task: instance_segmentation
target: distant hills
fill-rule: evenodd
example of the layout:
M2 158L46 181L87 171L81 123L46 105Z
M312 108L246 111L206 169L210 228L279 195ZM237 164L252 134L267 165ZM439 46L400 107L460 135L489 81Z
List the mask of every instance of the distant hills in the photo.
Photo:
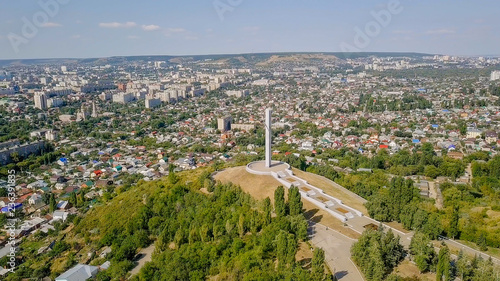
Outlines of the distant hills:
M130 63L144 61L165 61L170 63L177 64L195 61L214 61L223 62L229 64L254 64L265 65L280 62L304 62L308 60L326 60L345 59L349 58L353 59L373 56L380 57L402 57L421 58L424 56L433 56L433 54L416 53L406 52L360 52L356 53L338 52L288 52L286 53L223 54L210 55L175 56L167 55L133 56L122 56L102 58L83 58L85 59L71 58L37 59L22 59L0 60L0 66L5 66L52 65L91 64L98 65Z

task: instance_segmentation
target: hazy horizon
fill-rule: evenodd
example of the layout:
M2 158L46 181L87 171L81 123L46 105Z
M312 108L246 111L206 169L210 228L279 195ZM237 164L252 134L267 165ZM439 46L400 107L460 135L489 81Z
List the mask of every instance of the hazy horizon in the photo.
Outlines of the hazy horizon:
M0 13L0 59L99 58L116 56L185 55L200 55L293 52L314 52L318 53L350 51L371 52L409 52L463 56L499 56L497 48L500 44L500 28L497 23L496 14L500 7L500 3L490 0L480 4L464 1L430 1L408 2L392 0L357 3L337 1L318 1L312 4L299 1L266 1L225 0L201 1L197 3L148 1L144 2L114 0L103 2L93 0L82 2L67 0L42 0L34 2L17 1L5 3Z

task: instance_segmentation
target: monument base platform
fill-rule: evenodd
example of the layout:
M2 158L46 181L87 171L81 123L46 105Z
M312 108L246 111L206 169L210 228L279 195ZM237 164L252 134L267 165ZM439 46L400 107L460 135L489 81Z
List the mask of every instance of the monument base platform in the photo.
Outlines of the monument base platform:
M272 173L276 173L284 170L288 170L290 169L290 165L286 163L278 161L272 161L271 163L271 167L266 167L266 165L265 161L255 161L257 162L252 162L247 165L246 168L247 172L258 175L272 175Z

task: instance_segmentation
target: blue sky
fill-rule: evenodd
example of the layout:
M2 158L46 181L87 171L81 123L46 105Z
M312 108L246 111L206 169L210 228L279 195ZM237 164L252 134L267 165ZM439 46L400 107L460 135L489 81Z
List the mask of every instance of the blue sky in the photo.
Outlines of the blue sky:
M460 55L500 55L500 23L497 16L500 11L500 0L473 1L453 0L432 1L428 0L411 1L403 0L372 0L368 1L324 0L307 1L303 0L148 0L139 1L125 0L54 0L12 1L2 0L0 12L0 59L30 58L97 57L132 55L172 55L302 51L329 52L343 51L342 46L349 46L361 51L383 51L418 52ZM55 13L45 11L39 3L56 3L57 7ZM385 22L377 21L373 14L390 14L390 20ZM399 4L395 10L387 7Z

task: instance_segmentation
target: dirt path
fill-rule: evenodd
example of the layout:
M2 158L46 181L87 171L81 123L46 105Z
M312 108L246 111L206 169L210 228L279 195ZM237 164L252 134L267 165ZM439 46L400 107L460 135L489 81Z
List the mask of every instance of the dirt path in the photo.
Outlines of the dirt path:
M138 260L136 260L137 264L133 269L131 272L131 276L133 276L139 273L140 269L148 262L152 260L152 255L155 249L155 245L153 244L147 248L142 249L138 254L138 256L137 254Z
M434 181L429 181L430 197L430 198L435 199L435 205L438 209L442 209L443 207L443 199L440 190Z

